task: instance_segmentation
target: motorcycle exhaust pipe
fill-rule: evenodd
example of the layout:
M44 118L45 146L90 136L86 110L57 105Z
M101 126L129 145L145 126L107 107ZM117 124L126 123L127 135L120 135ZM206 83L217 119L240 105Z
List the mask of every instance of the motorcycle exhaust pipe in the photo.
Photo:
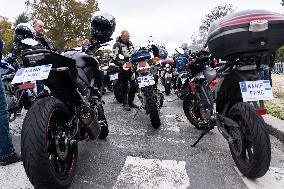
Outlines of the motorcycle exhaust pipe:
M99 123L97 118L97 114L96 110L93 109L87 106L83 106L79 108L77 114L79 118L79 119L83 124L83 125L87 132L90 139L93 140L97 139L101 132L101 127Z

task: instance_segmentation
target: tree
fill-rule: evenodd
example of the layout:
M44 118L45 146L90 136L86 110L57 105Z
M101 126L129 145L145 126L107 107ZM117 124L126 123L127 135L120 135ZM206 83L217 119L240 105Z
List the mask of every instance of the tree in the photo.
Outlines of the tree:
M13 24L14 28L15 27L20 23L26 23L30 21L30 19L27 14L23 12L24 13L22 13L19 15L18 16Z
M11 47L12 46L13 30L11 29L12 23L8 22L8 18L1 18L0 21L0 38L4 41L3 54L6 54Z
M92 15L95 11L99 10L97 0L87 0L83 1L73 0L30 0L32 1L27 0L26 3L27 7L31 9L31 13L32 19L41 19L45 24L47 31L46 35L51 38L54 42L56 48L60 51L66 48L70 48L75 46L77 38L90 38L90 20Z
M206 41L208 35L208 31L210 27L211 23L218 19L223 17L230 13L234 12L233 5L231 4L227 4L223 5L220 5L216 7L209 13L205 15L205 19L203 21L202 19L202 24L199 28L198 35L194 35L192 36L192 40L193 42L197 42L202 46Z

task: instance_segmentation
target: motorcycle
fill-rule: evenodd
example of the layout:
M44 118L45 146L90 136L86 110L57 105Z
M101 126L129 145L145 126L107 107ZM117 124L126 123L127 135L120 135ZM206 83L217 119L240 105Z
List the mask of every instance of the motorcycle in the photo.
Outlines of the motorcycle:
M165 60L160 63L163 65L161 71L161 75L162 85L164 86L165 90L165 94L168 95L171 93L172 85L172 81L174 76L173 73L173 69L171 64L174 62L171 60Z
M100 69L102 70L103 74L103 82L101 92L103 95L107 92L106 91L107 88L112 91L111 81L109 75L109 73L108 73L110 61L107 59L100 59Z
M199 138L192 146L193 147L200 141L202 137L216 126L222 135L228 142L232 156L238 169L246 176L250 178L257 178L263 176L269 169L271 149L269 136L266 128L266 124L260 115L264 115L266 111L262 105L262 101L253 103L245 100L244 88L246 87L246 82L255 84L248 85L256 85L263 82L259 77L256 67L257 57L252 57L229 60L225 64L218 66L214 69L208 66L209 53L205 51L201 51L193 64L199 65L200 73L189 80L188 86L189 92L183 101L183 109L186 116L190 123L200 130L203 130ZM269 88L269 85L264 82L265 86Z
M10 122L14 121L17 117L18 114L23 108L27 110L29 109L36 98L36 95L34 91L35 84L33 83L11 84L11 82L15 74L18 67L16 60L12 55L10 52L7 57L2 60L4 61L0 62L0 67L1 73L0 73L6 95L7 103L8 104L9 120Z
M85 52L68 52L61 54L48 50L38 44L32 39L24 39L21 42L21 56L23 63L26 67L18 71L13 80L15 83L32 80L43 80L44 84L49 88L50 92L46 91L30 108L27 113L22 126L21 141L21 151L24 167L27 175L33 185L40 188L44 188L47 186L51 188L65 188L70 185L76 172L78 155L78 142L84 140L105 139L109 134L108 126L103 107L104 102L98 88L95 87L96 79L96 74L98 70L98 61L94 58L88 55L88 51L97 51L103 44L97 42L90 45Z
M161 123L159 115L159 109L162 107L164 98L162 94L157 87L157 82L154 80L158 73L158 70L154 63L158 61L159 51L153 44L150 48L141 48L137 51L131 56L131 62L137 66L138 77L137 79L139 86L138 98L140 99L142 106L146 111L147 114L149 114L152 126L156 129L160 127ZM152 60L150 52L153 52L154 57Z
M176 72L173 73L174 78L173 78L175 94L176 93L178 95L176 96L182 100L183 100L184 96L188 93L187 84L188 86L188 80L191 76L191 74L187 67L188 64L190 60L189 61L189 56L187 56L182 48L177 48L176 51L178 54L176 59L175 57L175 63L176 61L177 68Z
M120 103L122 103L123 99L122 101L123 97L122 94L120 92L120 83L119 79L118 75L119 77L120 68L113 63L110 63L108 68L108 72L107 70L109 77L112 87L112 89L114 93L115 99Z

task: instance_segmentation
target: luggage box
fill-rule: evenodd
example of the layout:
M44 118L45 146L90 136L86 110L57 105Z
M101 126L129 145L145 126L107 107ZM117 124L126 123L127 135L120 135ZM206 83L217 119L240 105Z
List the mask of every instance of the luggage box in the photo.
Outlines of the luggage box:
M284 16L280 14L268 11L262 10L249 10L247 11L236 12L219 19L213 22L210 27L208 33L207 44L209 48L210 52L215 58L219 58L225 60L250 56L262 56L271 53L276 50L284 44Z

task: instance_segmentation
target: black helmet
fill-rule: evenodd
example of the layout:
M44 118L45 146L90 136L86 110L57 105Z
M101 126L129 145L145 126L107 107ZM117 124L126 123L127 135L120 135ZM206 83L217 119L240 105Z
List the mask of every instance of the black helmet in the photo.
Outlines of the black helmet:
M115 19L111 14L106 13L98 11L97 13L96 11L92 17L91 23L92 33L92 38L98 41L103 43L109 41L115 29L116 24Z
M21 44L21 41L24 39L30 38L34 38L36 33L33 27L30 25L26 23L21 23L17 25L14 31L13 38L14 42L17 44Z

